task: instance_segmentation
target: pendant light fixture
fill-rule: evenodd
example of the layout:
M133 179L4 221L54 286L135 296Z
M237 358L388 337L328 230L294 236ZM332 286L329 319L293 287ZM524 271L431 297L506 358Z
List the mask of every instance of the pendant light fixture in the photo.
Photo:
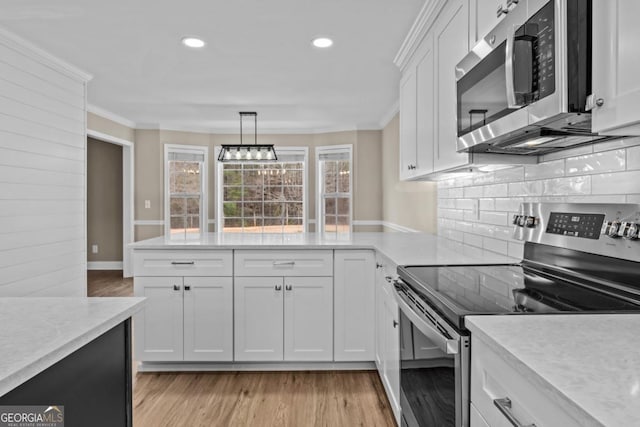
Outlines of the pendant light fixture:
M240 118L240 144L223 144L217 161L224 162L253 162L274 161L278 159L273 144L257 144L257 112L239 112ZM254 144L243 144L243 140L244 126L251 123L251 119L253 119L254 139Z

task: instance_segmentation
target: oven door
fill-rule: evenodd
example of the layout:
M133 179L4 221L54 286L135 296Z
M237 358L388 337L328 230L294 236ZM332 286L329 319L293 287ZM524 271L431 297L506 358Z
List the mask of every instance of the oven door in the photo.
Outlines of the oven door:
M419 301L415 292L404 283L400 282L396 285L396 297L400 310L400 400L402 427L436 426L441 427L469 427L469 380L470 354L469 337L461 335L442 319L438 319L432 309L423 307L417 308L413 301Z

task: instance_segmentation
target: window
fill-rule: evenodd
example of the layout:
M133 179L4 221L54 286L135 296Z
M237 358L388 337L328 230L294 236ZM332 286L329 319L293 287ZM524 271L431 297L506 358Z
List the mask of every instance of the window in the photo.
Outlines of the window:
M319 233L330 234L350 233L352 224L352 180L351 176L352 162L352 145L342 145L340 146L318 147L316 151L316 158L318 177L317 227Z
M206 232L208 219L206 209L207 204L206 199L206 168L208 156L208 147L200 147L176 145L165 145L165 234L173 238L180 238L199 237L201 233Z
M218 230L223 232L250 233L298 233L306 231L306 194L305 189L307 148L277 148L278 162L233 162L217 163L218 171Z

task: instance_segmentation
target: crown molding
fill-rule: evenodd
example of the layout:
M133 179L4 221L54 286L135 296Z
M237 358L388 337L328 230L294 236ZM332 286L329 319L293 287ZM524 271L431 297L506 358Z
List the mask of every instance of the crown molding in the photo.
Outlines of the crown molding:
M383 116L379 122L378 125L380 129L384 129L399 112L399 100L396 100L392 106L389 109Z
M108 120L115 122L119 124L127 127L134 130L138 128L136 122L125 118L117 114L98 106L91 104L87 104L87 111Z
M3 27L0 27L0 42L10 48L69 77L75 80L85 83L91 80L94 76L61 59L45 51L31 42L9 31Z
M427 0L418 15L401 46L393 61L396 66L403 70L410 60L424 37L433 24L439 13L446 3L446 0Z
M280 128L274 128L266 129L258 127L258 135L289 134L310 135L340 132L376 130L381 130L378 123L373 125L351 126L341 126L322 128L308 129ZM166 126L161 124L143 123L138 123L136 129L141 130L152 130L169 131L214 134L239 134L239 127L208 127L188 126L172 125Z

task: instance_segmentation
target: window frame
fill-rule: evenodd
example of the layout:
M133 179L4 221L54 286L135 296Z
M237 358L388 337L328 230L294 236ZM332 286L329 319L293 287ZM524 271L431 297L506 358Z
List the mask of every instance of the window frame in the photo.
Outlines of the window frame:
M333 145L316 147L315 152L316 184L316 232L323 235L326 233L324 225L324 197L325 193L322 192L324 179L320 165L321 160L320 158L322 154L326 154L337 153L342 154L347 152L350 166L349 181L349 187L350 191L348 196L349 202L349 234L353 232L354 221L353 216L353 197L354 193L353 180L354 173L353 150L353 144L343 144L341 145ZM336 192L331 194L345 194ZM331 234L340 234L336 232Z
M302 226L302 232L305 233L308 231L308 212L309 166L309 148L302 146L285 146L281 147L275 146L275 149L280 159L275 163L284 163L287 161L281 159L281 154L292 153L292 154L303 155L303 169L302 173L303 177L302 196L303 207ZM223 166L225 162L215 161L215 173L216 179L214 199L215 201L215 231L219 233L224 233L223 196L224 187ZM221 146L215 146L214 151L217 159L221 149ZM263 233L254 234L277 234L279 233Z
M201 181L200 225L201 232L191 237L196 238L208 233L208 167L209 163L208 150L207 146L172 144L164 144L164 190L163 194L164 200L164 236L171 238L170 196L169 169L169 154L173 153L204 154L204 160L202 164L200 177ZM184 237L190 237L186 233Z

